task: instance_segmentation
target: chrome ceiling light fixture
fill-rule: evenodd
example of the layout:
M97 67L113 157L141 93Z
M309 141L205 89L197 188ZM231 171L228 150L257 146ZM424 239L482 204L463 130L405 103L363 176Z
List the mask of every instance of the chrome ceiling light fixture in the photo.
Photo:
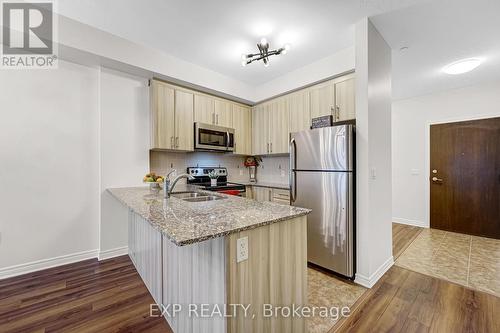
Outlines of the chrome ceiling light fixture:
M269 50L269 43L266 38L262 38L260 42L257 45L259 52L254 54L242 54L242 66L245 66L255 61L262 60L265 67L269 66L269 57L275 55L286 54L290 49L290 45L286 44L282 47L276 50Z

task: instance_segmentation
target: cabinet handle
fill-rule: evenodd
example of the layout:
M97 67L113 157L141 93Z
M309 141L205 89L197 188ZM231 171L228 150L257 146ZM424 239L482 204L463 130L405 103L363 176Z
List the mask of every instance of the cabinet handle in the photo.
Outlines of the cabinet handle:
M215 113L212 113L212 124L215 124Z
M336 118L338 122L340 119L340 107L338 106L336 106Z
M174 138L175 137L171 136L170 141L170 148L174 148Z
M179 137L176 137L175 146L175 148L179 148Z
M217 126L219 123L218 118L219 120L219 116L217 113L216 115L216 122Z
M272 153L272 141L270 144L270 153Z
M267 143L267 153L269 153L269 143Z

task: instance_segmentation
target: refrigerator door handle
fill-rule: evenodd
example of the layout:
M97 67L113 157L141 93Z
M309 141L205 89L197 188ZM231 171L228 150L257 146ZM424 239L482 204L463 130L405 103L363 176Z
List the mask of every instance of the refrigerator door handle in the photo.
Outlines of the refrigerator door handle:
M290 200L292 204L295 202L296 198L297 191L296 184L296 178L294 168L295 170L296 164L296 145L295 138L291 138L289 145L290 159L289 177L290 195Z

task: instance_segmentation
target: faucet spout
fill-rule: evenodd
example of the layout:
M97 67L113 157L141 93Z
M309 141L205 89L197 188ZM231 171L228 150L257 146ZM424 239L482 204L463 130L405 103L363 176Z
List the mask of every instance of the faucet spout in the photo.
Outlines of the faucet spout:
M188 174L181 174L176 177L171 181L170 180L170 175L169 173L165 179L164 186L164 198L169 198L175 186L180 179L185 178L192 180L196 178Z

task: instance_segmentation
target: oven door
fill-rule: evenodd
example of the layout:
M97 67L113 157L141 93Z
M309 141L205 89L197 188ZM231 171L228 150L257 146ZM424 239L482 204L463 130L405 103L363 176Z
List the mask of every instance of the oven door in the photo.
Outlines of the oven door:
M201 123L195 123L195 149L200 150L209 150L230 151L234 151L234 129L224 127Z

